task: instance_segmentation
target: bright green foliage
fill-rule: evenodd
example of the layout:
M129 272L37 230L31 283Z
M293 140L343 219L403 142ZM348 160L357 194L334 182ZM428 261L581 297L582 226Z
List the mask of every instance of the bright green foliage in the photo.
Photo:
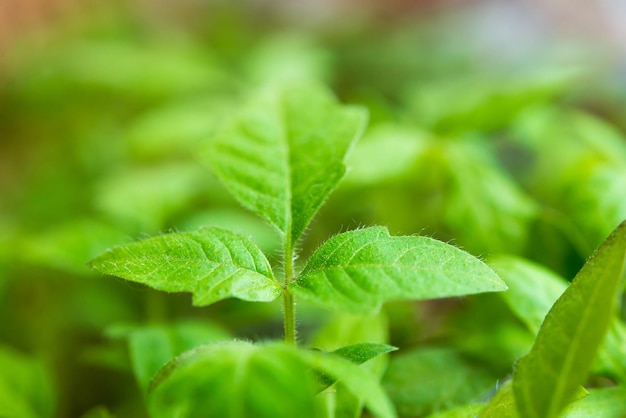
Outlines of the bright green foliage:
M518 414L516 406L515 397L513 393L513 386L511 381L508 381L502 386L480 413L479 418L518 418Z
M368 361L380 355L394 351L398 348L383 344L370 343L360 343L352 345L345 346L333 351L333 354L337 355L359 365Z
M392 358L387 372L383 380L384 386L397 408L400 416L405 417L416 417L472 402L476 402L490 390L497 378L464 356L455 349L432 347L406 351Z
M479 418L516 418L520 417L516 404L513 385L511 381L507 381L498 391L480 413ZM572 416L577 416L576 414L579 409L579 405L583 405L582 411L585 409L586 401L581 403L581 400L587 399L589 393L584 387L578 387L573 396L572 403L566 408L560 416L563 418L570 418L570 414L575 414Z
M55 405L53 388L51 380L42 363L36 359L30 358L11 349L0 346L0 416L15 418L46 418L53 417Z
M362 341L374 342L384 348L389 339L388 332L388 323L384 313L380 312L377 316L364 316L341 313L333 315L324 327L318 332L313 341L312 346L324 349L325 351L340 350L347 346L349 347ZM328 399L328 406L335 418L353 418L361 415L363 408L363 394L358 393L354 395L347 390L340 382L330 389L335 391L324 394ZM365 363L362 368L368 371L375 376L380 379L386 370L389 361L388 356L380 355Z
M323 244L311 257L301 275L291 287L295 294L333 310L361 313L371 313L379 309L382 302L395 299L424 299L505 290L506 286L491 269L479 260L455 247L427 237L391 237L385 227L372 227L336 235Z
M51 267L70 272L84 273L87 269L85 261L98 255L108 247L120 242L126 237L121 232L104 223L89 219L78 219L65 224L55 226L28 237L19 243L19 251L20 257L33 263Z
M481 403L476 405L468 405L460 407L453 408L440 412L428 415L428 418L470 418L468 417L474 418L479 416L479 414L484 407Z
M267 94L236 117L216 134L203 154L217 175L241 204L259 214L275 227L292 243L296 242L324 201L345 174L344 158L363 129L366 118L363 110L339 105L325 90L313 87L298 87L285 90L278 94Z
M565 418L618 418L626 416L626 389L622 386L599 389L590 389L588 395L570 404L564 411L562 417Z
M319 402L314 397L317 386L312 374L308 373L308 366L295 349L280 344L263 347L241 342L230 343L202 346L175 359L155 378L155 384L149 397L150 409L154 417L212 417L235 418L257 417L262 418L291 418L295 417L314 418L319 417ZM168 374L167 378L160 375L164 373Z
M165 219L192 203L201 192L205 192L202 186L205 182L206 173L196 165L177 163L155 167L145 167L121 170L102 181L97 186L98 192L95 204L99 211L142 232L155 232L164 226Z
M518 318L523 321L531 332L536 335L545 317L554 303L567 288L566 281L549 270L531 262L518 257L510 256L498 256L490 258L490 263L510 289L500 294L503 299ZM614 322L608 332L603 344L600 348L594 371L622 382L626 380L626 328L621 320L615 316Z
M242 236L219 228L203 228L196 232L166 234L111 249L92 261L90 266L97 271L147 285L156 289L171 292L192 292L194 305L204 306L226 298L233 297L253 301L272 301L280 295L281 287L275 280L268 261L260 250L251 242Z
M567 288L567 283L562 278L545 268L521 258L512 256L497 256L489 259L490 264L510 289L500 294L509 307L525 324L533 334L537 333L546 315L555 302Z
M572 400L576 387L584 383L598 348L614 316L618 289L623 276L626 260L626 222L623 222L598 249L581 270L568 288L551 309L542 325L531 352L519 361L515 370L513 385L518 409L522 418L555 418L563 408Z
M128 339L130 358L135 376L141 388L145 393L152 378L158 370L173 358L195 347L229 338L229 334L220 328L205 323L195 322L183 322L169 326L148 326L136 329L130 332Z
M341 380L350 390L362 392L368 399L367 405L376 417L385 418L396 417L383 391L369 374L350 362L337 356L318 352L307 352L282 343L274 343L267 345L254 345L242 342L227 343L203 346L179 356L159 372L151 386L150 405L155 417L177 416L182 417L217 416L226 418L253 417L293 417L316 418L320 416L320 398L313 397L318 387L311 372L315 370Z

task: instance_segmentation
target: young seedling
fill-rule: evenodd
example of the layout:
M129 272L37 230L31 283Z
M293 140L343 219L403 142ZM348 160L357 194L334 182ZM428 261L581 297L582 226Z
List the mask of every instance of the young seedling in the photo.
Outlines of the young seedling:
M316 393L335 381L362 399L372 414L378 417L395 417L395 411L375 378L356 365L394 348L379 344L358 344L330 354L297 348L296 297L310 301L330 310L363 314L377 312L384 302L397 299L428 299L505 290L506 286L486 264L457 248L431 238L416 236L391 236L385 227L370 227L338 234L320 246L300 270L295 265L297 244L322 204L346 173L345 158L366 126L366 113L362 108L340 105L323 87L307 86L264 93L220 128L201 152L223 184L242 205L262 217L277 230L282 242L282 269L273 268L261 250L245 236L223 229L211 227L192 232L166 234L111 249L90 262L93 269L168 292L191 292L195 306L205 306L230 297L257 302L268 302L282 297L284 324L284 341L259 344L236 341L199 347L174 359L156 374L150 386L149 402L153 416L200 417L324 417ZM312 368L322 379L313 379Z

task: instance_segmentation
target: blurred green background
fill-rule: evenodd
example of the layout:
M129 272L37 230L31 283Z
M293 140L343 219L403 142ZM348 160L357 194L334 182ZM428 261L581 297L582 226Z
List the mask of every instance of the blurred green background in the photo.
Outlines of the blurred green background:
M89 272L87 261L108 247L168 231L218 225L249 234L278 265L277 238L263 222L238 206L194 155L195 145L209 138L214 125L261 87L293 81L321 82L331 87L342 101L369 107L371 124L349 159L350 172L313 224L302 245L304 255L333 233L364 225L388 225L393 234L424 234L451 242L484 259L503 253L523 257L571 280L591 252L626 215L626 51L614 18L625 15L624 8L608 9L609 2L589 2L596 15L548 6L549 2L312 2L249 1L93 2L6 2L0 10L0 213L0 409L21 417L68 417L93 416L146 417L141 388L146 378L134 358L139 350L164 350L171 356L194 344L232 336L257 340L281 336L280 306L226 301L207 308L192 308L189 295L169 295ZM450 393L442 366L484 388L506 375L513 360L528 348L533 339L496 296L477 297L422 303L391 303L387 308L383 335L401 348L440 346L406 356L415 373L438 375L443 391ZM334 321L311 307L301 306L302 339L312 339L323 320ZM406 416L421 416L434 410L439 398L428 394L413 403L395 399ZM470 399L482 391L465 384L450 404ZM391 376L408 368L401 362L390 367Z

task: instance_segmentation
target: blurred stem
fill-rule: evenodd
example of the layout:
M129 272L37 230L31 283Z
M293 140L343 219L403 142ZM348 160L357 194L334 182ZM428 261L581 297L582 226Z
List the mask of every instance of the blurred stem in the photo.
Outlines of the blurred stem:
M290 235L285 239L284 250L284 262L285 280L283 290L283 311L284 333L284 339L286 343L296 345L296 331L295 308L295 302L294 295L289 290L289 286L293 279L293 274L294 252Z

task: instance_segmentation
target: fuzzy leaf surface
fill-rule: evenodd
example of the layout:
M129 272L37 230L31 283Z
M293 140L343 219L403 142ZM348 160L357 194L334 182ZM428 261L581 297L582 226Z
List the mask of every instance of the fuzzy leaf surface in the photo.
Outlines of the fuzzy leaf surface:
M112 248L90 262L93 269L101 273L112 275L168 292L192 292L195 306L204 306L226 298L233 297L250 301L272 301L281 294L281 287L275 280L268 261L259 248L245 237L220 228L203 228L195 232L167 234Z
M357 313L369 313L377 311L383 302L396 299L427 299L505 290L506 286L490 268L478 259L455 247L427 237L409 236L392 237L385 227L372 227L336 235L328 240L313 254L301 275L291 286L292 291L299 296L317 303L329 309Z
M242 205L258 214L293 242L300 237L319 208L347 171L343 160L363 129L366 121L366 114L361 108L340 105L326 90L310 86L287 89L263 96L218 131L203 154L226 187Z
M556 417L568 403L572 401L577 387L584 383L598 348L614 316L618 290L623 276L626 259L626 220L611 234L586 263L563 294L552 307L540 329L531 352L519 361L514 372L513 388L518 409L522 418L549 418Z
M321 416L320 398L315 396L319 387L315 381L313 371L328 375L340 381L352 392L362 393L367 398L366 405L376 418L392 418L396 416L392 406L376 379L363 369L347 360L332 354L301 350L282 343L272 343L265 345L255 345L244 342L230 342L203 346L180 355L159 371L151 384L150 406L156 417L176 416L181 417L216 416L227 418L289 418L293 417L314 418Z

